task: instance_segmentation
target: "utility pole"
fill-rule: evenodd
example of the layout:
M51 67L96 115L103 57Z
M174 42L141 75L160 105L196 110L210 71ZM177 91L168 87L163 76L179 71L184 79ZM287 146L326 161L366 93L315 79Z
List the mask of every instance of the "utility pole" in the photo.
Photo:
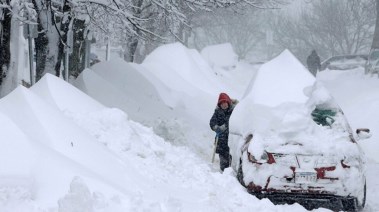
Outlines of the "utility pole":
M110 59L110 40L107 36L106 43L107 41L106 48L106 61L109 61Z
M91 37L91 33L88 33L87 38L86 40L85 38L85 62L84 67L87 68L89 67L90 61L90 54L91 50L90 49L91 45L90 41Z

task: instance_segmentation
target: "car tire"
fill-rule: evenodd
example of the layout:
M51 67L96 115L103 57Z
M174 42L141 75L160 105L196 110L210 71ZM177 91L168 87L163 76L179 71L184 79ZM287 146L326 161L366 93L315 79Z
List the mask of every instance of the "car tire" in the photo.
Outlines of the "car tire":
M237 178L241 185L245 187L246 187L246 186L243 179L243 174L242 165L242 161L241 158L238 166L237 174Z
M366 180L363 187L363 197L364 198L360 199L357 197L352 198L344 200L342 204L343 204L343 211L362 211L365 206L366 200Z

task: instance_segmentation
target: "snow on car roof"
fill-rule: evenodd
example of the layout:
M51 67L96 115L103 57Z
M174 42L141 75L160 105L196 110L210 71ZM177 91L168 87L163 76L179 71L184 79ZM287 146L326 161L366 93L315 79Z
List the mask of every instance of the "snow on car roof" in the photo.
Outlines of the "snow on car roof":
M246 91L244 96L251 98L254 103L274 107L286 102L305 102L307 98L303 91L307 87L312 86L316 79L311 74L289 50L285 50L278 56L272 60L262 65L255 76L250 83L249 87Z

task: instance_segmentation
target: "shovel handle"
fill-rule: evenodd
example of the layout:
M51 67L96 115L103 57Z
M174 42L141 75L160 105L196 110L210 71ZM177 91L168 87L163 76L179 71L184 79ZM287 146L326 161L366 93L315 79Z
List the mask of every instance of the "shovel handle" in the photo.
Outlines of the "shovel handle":
M216 134L214 145L213 150L212 158L211 163L215 162L214 161L216 150L218 142L218 134Z

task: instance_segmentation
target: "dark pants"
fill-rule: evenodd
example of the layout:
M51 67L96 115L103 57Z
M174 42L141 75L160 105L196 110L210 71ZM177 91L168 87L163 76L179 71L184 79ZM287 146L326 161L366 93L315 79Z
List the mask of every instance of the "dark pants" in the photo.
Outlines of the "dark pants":
M310 67L309 69L310 73L314 76L316 76L317 72L317 68L312 68Z
M232 157L228 152L224 153L224 152L220 154L219 153L220 163L220 167L221 171L224 171L224 169L230 167L231 162L232 158Z

